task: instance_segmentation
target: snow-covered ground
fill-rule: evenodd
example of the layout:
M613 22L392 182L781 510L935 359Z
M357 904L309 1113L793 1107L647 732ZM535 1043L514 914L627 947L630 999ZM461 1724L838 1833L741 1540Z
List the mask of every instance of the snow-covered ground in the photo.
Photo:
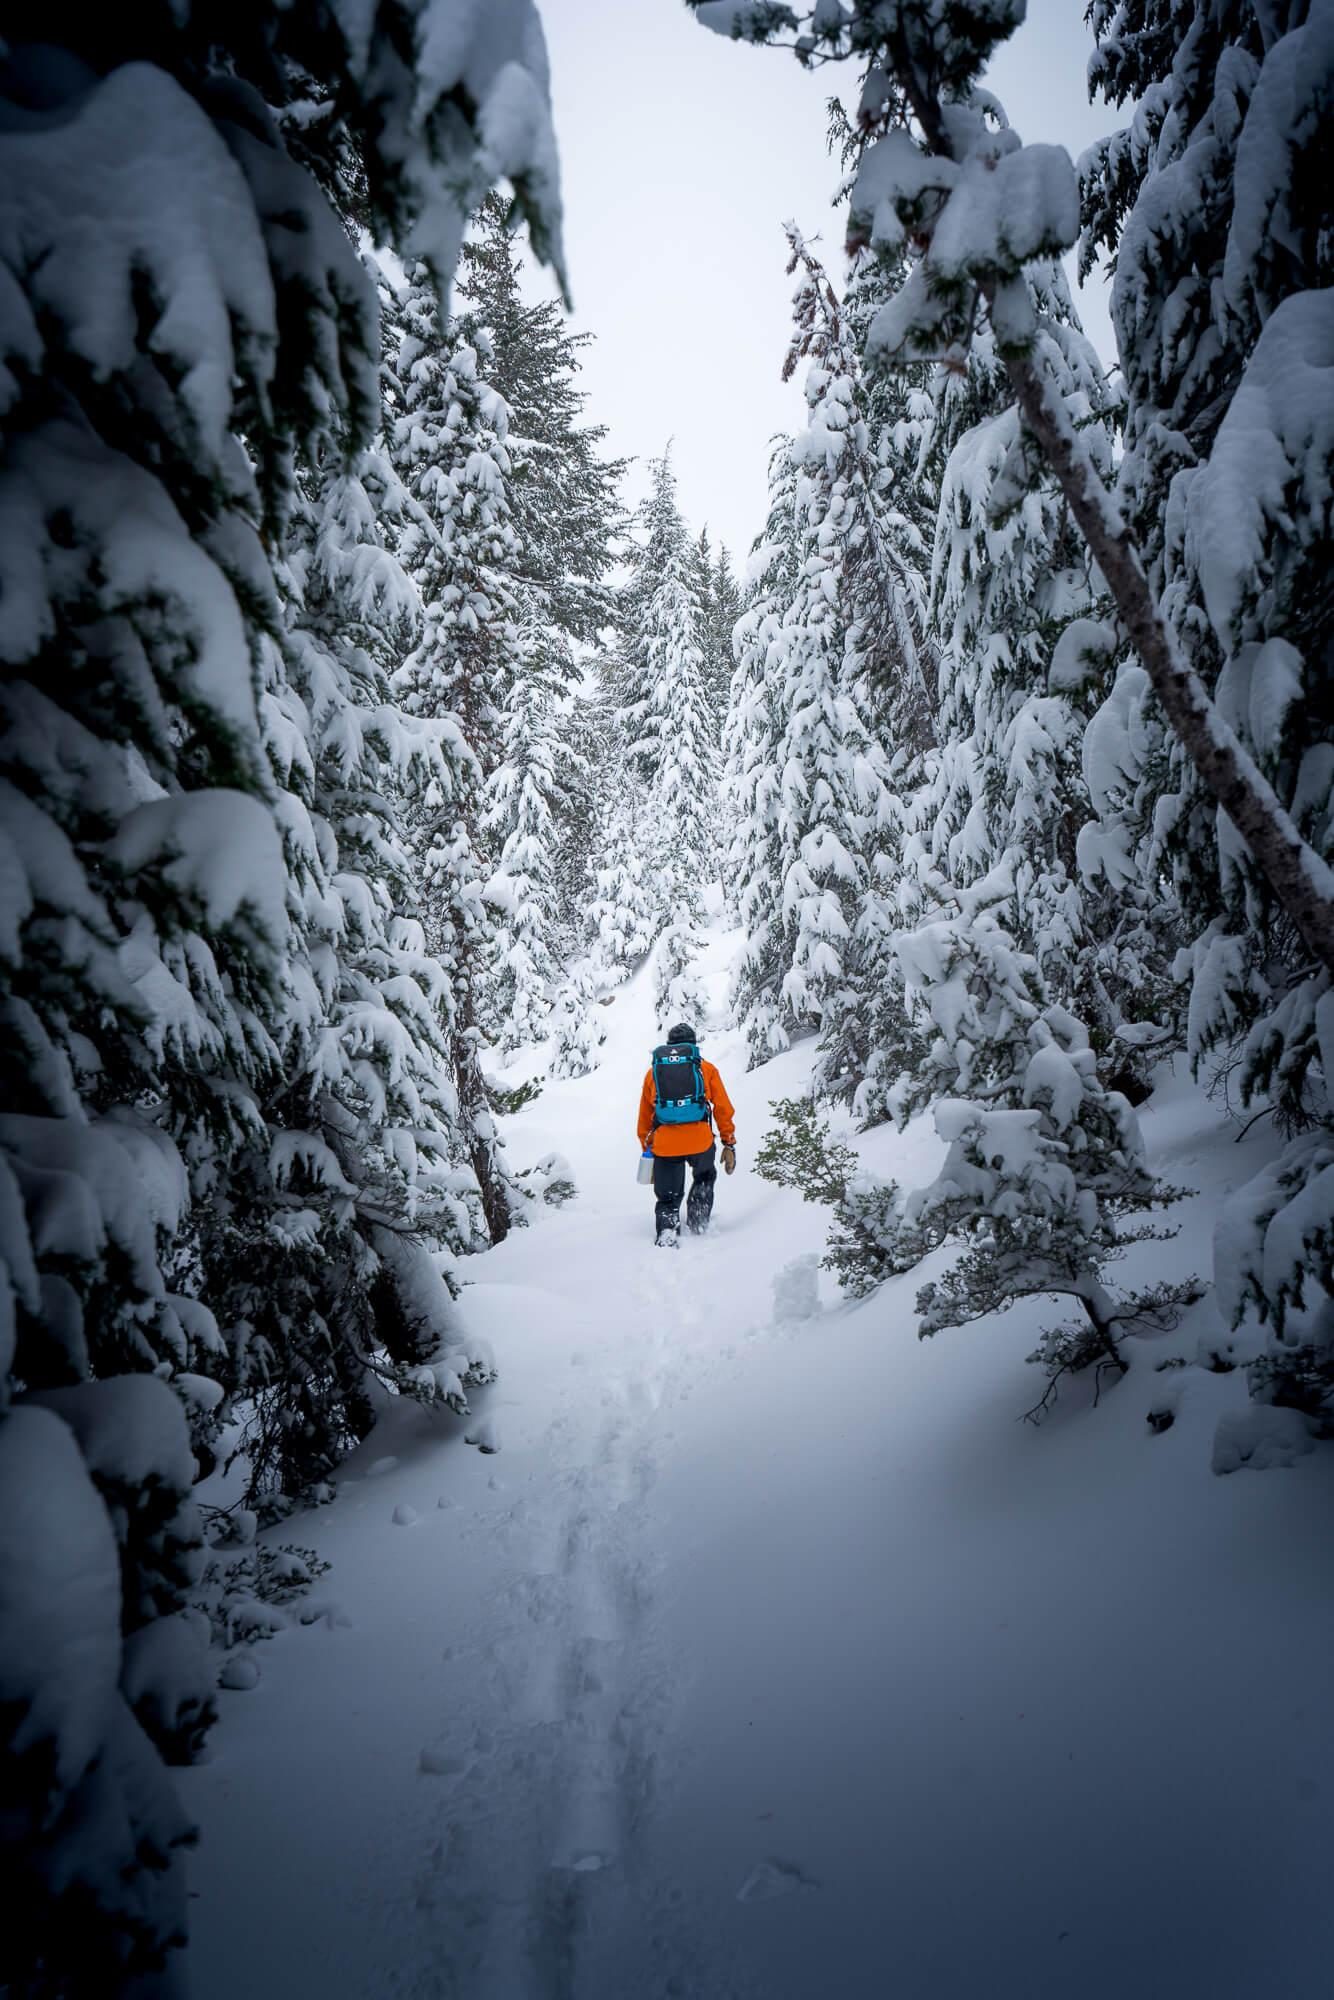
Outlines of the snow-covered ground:
M260 1685L227 1693L210 1760L181 1779L204 1833L194 1865L192 2000L725 2000L968 2000L1327 1996L1334 1974L1331 1516L1334 1454L1325 1448L1268 1473L1209 1469L1219 1417L1248 1412L1242 1374L1154 1368L1219 1336L1210 1305L1135 1362L1098 1408L1076 1382L1040 1430L1018 1420L1043 1386L1025 1362L1040 1306L918 1342L910 1277L851 1307L822 1272L813 1316L808 1271L776 1275L822 1247L826 1215L749 1172L771 1100L800 1088L808 1063L801 1049L750 1075L726 1033L704 1037L737 1103L741 1168L719 1187L715 1232L672 1253L653 1250L650 1193L635 1183L634 1108L655 1029L642 976L610 1008L603 1064L592 1078L553 1084L509 1128L519 1164L556 1146L572 1160L580 1195L482 1260L463 1303L503 1369L465 1423L399 1407L348 1465L338 1501L278 1532L330 1559L324 1622L260 1648ZM1171 1082L1145 1120L1156 1168L1199 1189L1177 1242L1137 1253L1165 1271L1205 1270L1217 1195L1253 1168L1263 1128L1238 1147L1194 1090ZM909 1185L932 1170L934 1138L878 1131L863 1146L870 1163ZM730 940L714 937L705 966L720 1018ZM1176 1420L1157 1435L1145 1416L1163 1405Z

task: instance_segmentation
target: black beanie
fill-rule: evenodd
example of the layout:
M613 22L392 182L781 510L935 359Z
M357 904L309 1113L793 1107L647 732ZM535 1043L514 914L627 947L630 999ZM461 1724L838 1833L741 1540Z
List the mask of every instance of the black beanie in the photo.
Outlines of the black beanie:
M685 1023L679 1023L670 1029L667 1037L668 1043L694 1043L697 1038L693 1027Z

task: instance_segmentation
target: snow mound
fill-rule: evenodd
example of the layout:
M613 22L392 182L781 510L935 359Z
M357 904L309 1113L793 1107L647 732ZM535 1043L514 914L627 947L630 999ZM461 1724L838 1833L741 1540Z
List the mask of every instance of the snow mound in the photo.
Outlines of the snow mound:
M808 1253L785 1264L773 1278L774 1318L777 1324L801 1323L813 1318L819 1313L819 1280L820 1258L817 1253Z
M1217 1425L1212 1456L1212 1471L1223 1476L1244 1468L1263 1470L1291 1467L1297 1459L1315 1448L1305 1416L1295 1409L1255 1406L1224 1416Z
M764 1859L755 1864L736 1894L736 1901L743 1903L767 1902L818 1886L793 1865L771 1859Z

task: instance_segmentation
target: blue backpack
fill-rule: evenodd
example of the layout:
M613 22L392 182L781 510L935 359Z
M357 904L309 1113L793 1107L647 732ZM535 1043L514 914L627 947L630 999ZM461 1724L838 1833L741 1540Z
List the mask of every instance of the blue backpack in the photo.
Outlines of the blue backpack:
M655 1096L655 1121L665 1125L692 1123L708 1120L709 1113L699 1048L695 1043L678 1042L661 1045L653 1050L651 1062Z

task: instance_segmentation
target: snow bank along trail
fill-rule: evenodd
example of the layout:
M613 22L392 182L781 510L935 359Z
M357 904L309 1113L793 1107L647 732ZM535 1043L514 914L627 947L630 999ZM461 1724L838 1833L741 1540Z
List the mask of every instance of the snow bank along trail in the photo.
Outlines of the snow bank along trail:
M1245 1400L1239 1378L1183 1374L1173 1429L1155 1438L1143 1418L1163 1380L1142 1362L1098 1411L1070 1404L1040 1433L1015 1421L1041 1387L1023 1361L1040 1309L916 1342L909 1279L855 1309L788 1276L776 1321L774 1274L822 1245L824 1215L749 1173L771 1099L801 1087L801 1051L748 1076L726 1035L704 1037L737 1103L742 1171L719 1185L715 1232L672 1253L652 1249L650 1192L635 1185L635 1101L656 1028L641 979L608 1009L609 1041L594 1077L552 1084L512 1128L519 1163L556 1146L572 1160L580 1196L480 1261L465 1307L494 1343L503 1374L460 1430L497 1448L483 1454L416 1409L397 1410L349 1464L337 1505L289 1524L278 1539L314 1544L332 1562L326 1623L262 1648L260 1687L229 1696L212 1763L186 1775L187 1798L202 1818L192 1961L194 1998L568 2000L941 2000L1326 1994L1334 1922L1324 1883L1334 1792L1323 1666L1334 1654L1327 1527L1334 1483L1325 1454L1268 1475L1211 1476L1208 1443L1219 1412ZM1220 1177L1244 1170L1185 1093L1148 1125L1173 1175L1202 1189L1187 1224L1202 1240ZM935 1142L881 1131L866 1143L877 1168L915 1180ZM720 1014L728 941L714 939L705 965Z
M642 978L607 1011L610 1037L599 1072L578 1082L550 1083L515 1128L519 1163L557 1146L572 1162L580 1197L559 1215L547 1212L481 1263L463 1302L471 1323L493 1341L502 1375L461 1424L397 1408L344 1471L337 1506L289 1522L278 1538L316 1546L332 1563L327 1625L261 1651L263 1679L248 1707L232 1699L213 1763L186 1778L209 1832L197 1868L195 1992L494 1995L595 1992L591 1933L640 1932L665 1994L691 1956L690 1922L669 1882L656 1909L642 1863L644 1830L660 1807L664 1741L680 1690L679 1643L662 1633L658 1581L671 1552L651 1496L684 1414L768 1318L773 1243L757 1225L771 1193L748 1172L719 1182L715 1233L670 1253L652 1247L652 1193L635 1182L634 1114L656 1027ZM740 1101L745 1161L766 1123L762 1095L742 1078L742 1053L710 1035L706 1043ZM726 943L716 941L705 966L722 1015ZM801 1249L819 1243L820 1217L797 1209ZM458 1432L496 1448L469 1450Z

